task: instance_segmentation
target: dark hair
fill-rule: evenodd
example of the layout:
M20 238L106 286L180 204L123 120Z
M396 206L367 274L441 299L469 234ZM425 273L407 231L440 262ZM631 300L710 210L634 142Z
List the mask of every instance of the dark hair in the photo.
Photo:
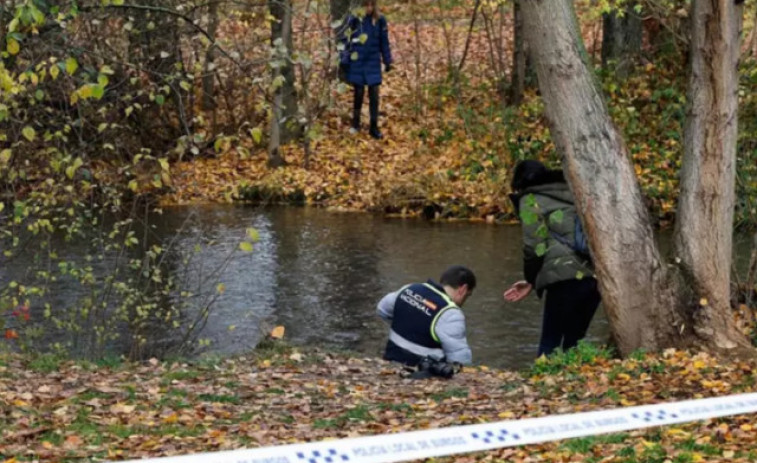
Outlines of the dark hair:
M565 183L563 171L558 169L557 170L549 169L542 163L536 160L525 160L518 163L515 168L511 182L511 189L514 191L521 191L529 187L552 183Z
M476 287L476 278L473 272L464 266L454 265L445 270L440 279L441 286L449 286L456 289L463 285L467 285L470 291Z

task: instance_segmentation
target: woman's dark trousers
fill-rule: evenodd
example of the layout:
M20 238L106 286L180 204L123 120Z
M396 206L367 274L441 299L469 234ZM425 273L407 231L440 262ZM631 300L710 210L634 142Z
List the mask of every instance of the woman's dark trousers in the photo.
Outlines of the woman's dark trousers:
M601 299L597 284L597 280L593 278L585 278L580 280L575 279L555 283L547 286L544 309L542 331L538 355L548 355L560 346L564 351L576 346L579 340L584 337Z
M379 95L379 85L368 86L369 102L370 124L370 130L371 134L377 134L378 132ZM365 91L365 87L361 85L354 85L354 95L353 116L352 127L359 131L360 125L361 113Z

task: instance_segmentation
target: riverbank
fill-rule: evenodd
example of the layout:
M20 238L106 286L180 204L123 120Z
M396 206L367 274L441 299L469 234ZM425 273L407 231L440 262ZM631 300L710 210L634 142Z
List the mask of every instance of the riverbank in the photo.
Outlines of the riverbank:
M1 461L87 461L127 459L251 447L531 417L755 391L757 361L725 363L707 355L670 351L658 356L640 355L622 361L590 346L536 365L524 372L499 371L483 367L469 368L450 381L436 380L417 382L401 378L396 367L380 360L319 351L310 352L272 344L247 356L200 361L189 364L160 362L87 364L42 357L34 359L12 355L0 355ZM756 459L754 418L747 416L565 441L454 457L443 461L581 461L648 462L749 461Z

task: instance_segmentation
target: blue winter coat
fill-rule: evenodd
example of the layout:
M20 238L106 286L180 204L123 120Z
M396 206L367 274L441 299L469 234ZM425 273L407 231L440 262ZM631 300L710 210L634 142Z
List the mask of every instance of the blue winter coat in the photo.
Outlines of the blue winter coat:
M345 46L343 53L345 57L342 61L346 66L346 79L351 85L370 86L382 84L382 71L381 66L382 62L387 65L392 63L392 59L388 35L388 25L384 16L380 16L375 23L371 16L366 16L362 19L352 16L348 21L348 27L343 36L343 42ZM365 34L365 39L361 40L362 34Z

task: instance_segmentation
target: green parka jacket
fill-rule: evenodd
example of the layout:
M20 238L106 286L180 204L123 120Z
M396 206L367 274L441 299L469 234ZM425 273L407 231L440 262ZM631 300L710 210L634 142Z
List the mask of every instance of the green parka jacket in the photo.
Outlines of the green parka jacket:
M579 220L571 191L566 183L558 182L529 187L512 197L523 225L524 259L524 275L526 280L534 286L540 296L544 289L551 284L567 280L593 277L593 270L589 257L580 255L563 242L572 243L575 235L575 221ZM562 237L562 243L555 235Z

